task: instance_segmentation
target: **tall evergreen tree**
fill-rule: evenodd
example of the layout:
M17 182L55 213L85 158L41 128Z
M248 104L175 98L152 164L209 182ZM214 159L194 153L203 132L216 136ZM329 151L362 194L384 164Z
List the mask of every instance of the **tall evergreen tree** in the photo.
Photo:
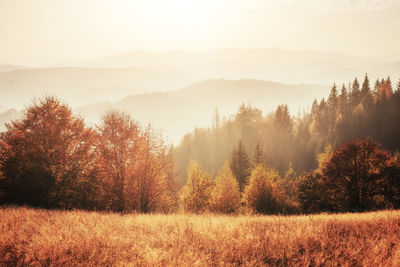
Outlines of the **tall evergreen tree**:
M331 89L330 94L327 101L327 109L329 118L331 122L334 122L336 117L336 113L338 104L337 89L336 84L334 84ZM330 125L333 126L335 125Z
M286 104L284 105L279 105L275 113L275 125L279 133L286 136L290 136L292 133L293 128L293 124L292 119L289 112L288 106Z
M389 89L390 87L390 90L393 90L391 80L389 75L386 80L386 82Z
M366 74L362 85L361 94L361 102L364 109L367 113L370 110L373 104L373 98L370 87L369 80L367 74Z
M370 86L368 76L366 73L364 79L362 86L361 93L361 98L365 97L366 95L370 93Z
M337 101L337 88L336 84L333 84L333 85L331 89L330 94L327 101L328 102L328 106L329 106L334 109L336 109Z
M314 118L316 115L318 111L318 105L319 107L318 101L314 98L311 109L311 116Z
M258 141L254 152L253 159L253 163L255 167L258 165L263 164L264 160L264 155L262 149L262 148L259 142Z
M348 95L347 90L345 86L345 84L343 84L341 90L341 92L339 98L339 111L343 116L346 112L348 101Z
M357 79L356 77L351 87L350 98L350 103L353 108L358 105L358 104L360 100L360 96L361 94L360 89L360 85Z
M377 79L374 86L373 92L374 96L378 95L379 88L381 84L382 83L378 80L380 79Z
M247 181L247 179L250 174L250 165L248 155L245 148L244 144L240 141L239 140L238 147L238 148L232 152L231 165L231 169L233 172L237 180L239 185L240 191L243 191L245 185Z

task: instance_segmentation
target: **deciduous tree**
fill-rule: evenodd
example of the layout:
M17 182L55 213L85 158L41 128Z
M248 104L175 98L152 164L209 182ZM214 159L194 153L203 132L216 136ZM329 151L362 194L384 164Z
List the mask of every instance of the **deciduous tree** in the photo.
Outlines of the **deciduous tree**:
M240 196L239 187L235 177L232 172L229 166L229 162L227 160L223 166L215 180L215 185L212 191L211 206L213 211L217 212L226 213L234 213L239 209L240 205Z

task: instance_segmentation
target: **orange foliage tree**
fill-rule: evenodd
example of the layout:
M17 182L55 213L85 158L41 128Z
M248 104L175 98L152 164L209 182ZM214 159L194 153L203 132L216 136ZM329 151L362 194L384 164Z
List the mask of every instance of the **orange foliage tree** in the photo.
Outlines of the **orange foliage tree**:
M326 164L323 170L323 185L324 191L333 209L339 211L361 211L387 207L393 204L393 198L398 190L398 186L400 178L400 170L399 166L387 151L380 149L378 145L369 139L364 139L347 143L336 150Z
M240 204L240 194L239 187L238 183L229 166L229 162L226 161L215 180L215 185L213 188L211 196L211 206L213 211L223 213L233 213L239 210Z
M108 205L112 210L120 212L133 210L141 212L162 211L169 211L176 206L177 197L176 199L175 177L173 169L173 161L170 152L164 143L160 135L149 126L145 130L127 114L122 112L111 110L103 116L101 125L98 128L98 142L97 146L99 155L99 166L101 170L103 183L106 189L106 200L109 204Z
M129 189L132 194L132 206L134 209L144 213L158 211L167 212L177 208L177 202L175 178L172 154L171 150L166 147L159 132L154 129L150 125L140 133L140 145L138 149L137 166L134 176L134 181L132 185Z
M203 170L197 162L191 160L188 167L187 172L187 182L182 190L181 201L184 212L201 213L209 210L210 206L211 197L211 193L214 185L210 174Z
M137 161L139 146L139 126L131 118L128 114L119 112L114 110L110 110L102 117L102 121L98 129L97 147L100 155L100 167L102 174L104 184L107 190L106 194L111 209L115 211L121 212L125 210L126 206L125 198L127 185L133 183L134 179L134 172L137 167Z
M92 129L85 127L83 120L72 115L71 109L67 106L62 104L55 98L48 97L32 105L26 109L22 119L13 122L7 125L7 131L1 136L0 157L0 163L4 190L6 194L6 200L13 203L31 205L52 208L58 207L65 208L88 208L94 206L97 181L97 170L93 167L94 153L94 133Z
M282 210L284 199L283 192L279 185L280 177L276 170L272 169L265 169L262 165L258 165L257 167L253 169L250 177L249 184L245 188L243 197L245 202L250 209L258 213L270 214L277 213Z

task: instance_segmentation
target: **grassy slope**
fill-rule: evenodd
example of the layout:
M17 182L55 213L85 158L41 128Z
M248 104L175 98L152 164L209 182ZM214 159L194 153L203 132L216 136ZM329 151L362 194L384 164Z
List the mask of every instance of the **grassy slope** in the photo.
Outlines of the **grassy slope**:
M190 215L124 215L77 211L49 211L24 208L0 208L0 265L124 265L173 265L177 266L234 265L242 264L250 266L265 265L341 265L348 266L375 265L400 266L400 211L388 211L360 214L297 216L286 217L280 216L247 217L243 216L236 217L207 215L200 216Z

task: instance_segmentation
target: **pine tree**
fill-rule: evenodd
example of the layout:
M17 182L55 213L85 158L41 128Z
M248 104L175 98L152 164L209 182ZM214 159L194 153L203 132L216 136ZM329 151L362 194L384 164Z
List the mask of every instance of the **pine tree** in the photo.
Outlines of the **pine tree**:
M379 79L377 79L374 86L373 95L376 96L378 95L380 84L381 86L381 81L380 83Z
M336 116L337 107L338 103L337 90L336 84L334 84L331 89L330 94L327 101L328 116L331 123L332 124L335 122ZM329 125L332 127L335 125L331 125Z
M334 107L332 108L336 108L337 102L337 88L336 84L333 84L332 88L331 89L330 94L327 101L329 106Z
M262 149L262 148L259 142L258 141L254 152L253 159L253 163L255 168L256 166L264 163L264 155Z
M361 102L364 109L364 111L369 111L371 108L373 104L373 98L370 87L369 80L367 74L366 74L362 85L361 94Z
M275 125L279 133L283 136L290 136L292 133L293 128L293 124L292 119L289 112L288 106L286 104L284 105L279 105L276 110L275 115Z
M370 92L370 86L368 76L366 73L364 79L362 86L361 93L361 98L362 98L369 94Z
M245 185L247 181L247 179L250 174L250 165L248 155L245 149L245 147L241 140L239 141L237 149L233 151L231 161L231 168L237 180L239 185L240 191L243 191Z
M318 112L318 105L319 107L318 101L314 98L311 109L311 115L313 119L317 114Z
M361 94L360 89L360 85L356 77L352 85L350 95L350 101L351 105L353 108L357 106L359 104L360 100L360 96Z
M343 116L346 112L348 103L348 95L347 90L345 86L345 84L343 84L341 90L341 92L339 98L339 111Z
M391 80L389 75L386 80L387 87L392 91L393 90Z

